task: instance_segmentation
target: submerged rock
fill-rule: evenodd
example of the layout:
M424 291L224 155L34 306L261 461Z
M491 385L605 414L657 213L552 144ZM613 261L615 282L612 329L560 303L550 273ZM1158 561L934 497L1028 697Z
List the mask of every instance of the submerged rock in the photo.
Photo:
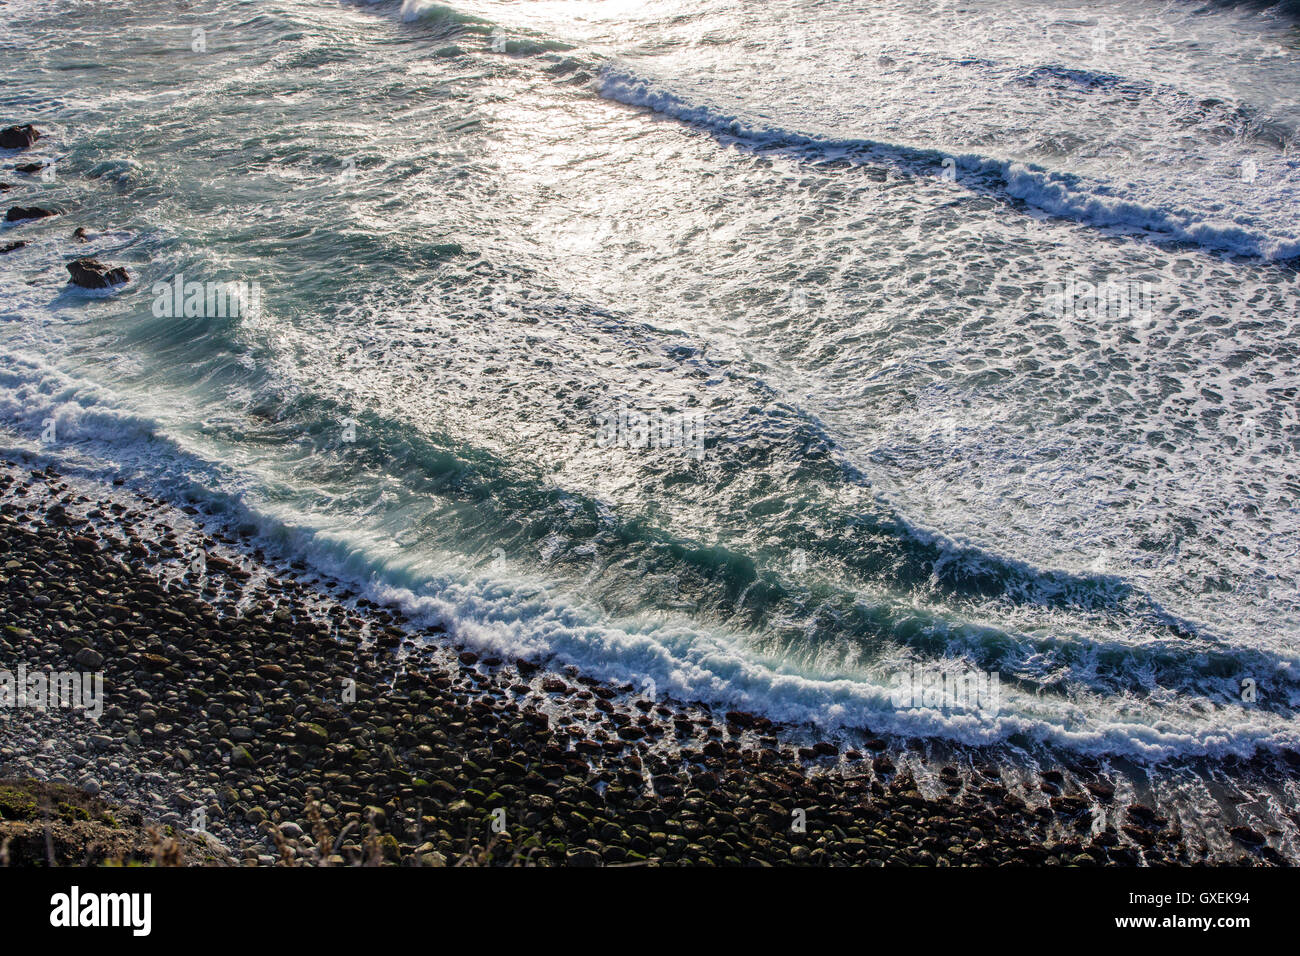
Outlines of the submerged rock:
M1238 825L1230 828L1229 833L1237 840L1249 846L1261 846L1266 842L1265 837L1253 828L1245 825Z
M110 267L92 258L82 258L67 264L67 268L71 275L71 283L86 288L103 288L128 282L130 277L124 267Z
M19 240L0 246L0 254L5 254L14 251L27 245L26 241Z
M29 147L34 144L41 134L30 124L10 126L0 130L0 148L21 149Z
M6 221L12 222L44 218L50 216L57 215L54 211L45 209L40 207L20 207L16 206L9 209L6 216Z

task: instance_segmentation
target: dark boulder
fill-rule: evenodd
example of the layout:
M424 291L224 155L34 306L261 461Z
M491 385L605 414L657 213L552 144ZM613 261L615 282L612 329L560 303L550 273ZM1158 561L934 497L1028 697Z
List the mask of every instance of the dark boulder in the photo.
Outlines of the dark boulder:
M0 254L5 254L14 251L27 245L26 241L19 240L0 246Z
M1230 828L1229 831L1232 836L1239 841L1249 846L1261 846L1266 842L1265 837L1256 830L1246 825L1238 825Z
M29 174L36 173L42 170L46 164L41 162L32 162L34 163L19 164L14 167L15 171L20 173Z
M86 288L104 288L128 282L130 277L123 267L112 268L92 258L82 258L67 264L67 268L71 275L71 283Z
M6 216L6 221L13 222L37 219L55 215L55 212L39 207L20 207L16 206L9 209Z
M1115 794L1115 787L1107 781L1101 780L1096 780L1086 784L1087 789L1100 800L1111 800Z
M753 715L742 711L730 711L725 713L725 719L728 724L743 728L751 728L754 724L754 719Z
M34 144L41 134L30 124L24 124L7 127L0 130L0 148L17 149L24 149Z

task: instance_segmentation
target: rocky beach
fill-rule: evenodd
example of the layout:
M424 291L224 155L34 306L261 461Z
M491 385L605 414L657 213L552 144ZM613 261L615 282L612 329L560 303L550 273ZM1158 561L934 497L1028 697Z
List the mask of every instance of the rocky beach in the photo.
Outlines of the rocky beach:
M1003 867L1098 868L1114 888L1163 868L1293 868L1300 859L1300 553L1296 317L1300 309L1294 146L1300 122L1295 11L1090 2L1075 12L1042 2L706 4L385 0L199 0L163 10L158 4L10 0L0 17L8 94L0 121L0 824L0 868L192 867L187 879L223 878L238 867ZM1099 919L1171 889L1153 886L1092 908ZM188 915L160 893L160 918Z
M0 473L1 667L56 672L103 672L104 702L100 719L53 707L0 709L0 777L19 792L39 781L122 806L118 815L177 843L165 859L185 863L268 865L907 865L944 866L1158 864L1197 862L1196 846L1160 808L1116 800L1116 781L1081 764L1046 769L1031 790L1007 768L974 755L929 769L923 794L912 769L919 755L881 738L859 752L753 715L655 699L535 662L479 657L442 629L414 628L394 613L241 546L191 507L181 511L124 490L66 479L54 469L12 461ZM21 814L15 799L0 804L0 844L39 830L34 802ZM1261 834L1242 826L1231 863L1284 862ZM151 848L128 850L86 837L79 856L153 858Z

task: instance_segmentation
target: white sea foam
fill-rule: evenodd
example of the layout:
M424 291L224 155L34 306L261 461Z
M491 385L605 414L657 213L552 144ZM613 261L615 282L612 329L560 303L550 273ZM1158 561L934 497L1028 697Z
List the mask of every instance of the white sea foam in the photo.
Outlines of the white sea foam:
M600 58L499 57L479 36L452 57L430 57L430 31L333 4L277 7L227 33L221 58L174 50L183 94L156 88L156 35L113 34L126 110L104 131L100 101L47 68L22 76L32 109L56 114L78 203L94 201L103 244L70 248L64 220L22 228L33 245L0 261L0 420L26 449L101 479L123 474L172 501L201 500L261 529L264 542L446 626L473 647L573 664L600 676L791 721L970 740L1044 739L1082 750L1154 757L1294 745L1295 669L1294 346L1295 289L1275 260L1289 253L1287 166L1255 90L1206 89L1177 44L1146 60L1061 65L1071 50L1014 49L1025 22L962 15L979 52L922 48L915 2L811 5L800 45L785 18L757 4L741 23L732 4L690 5L660 24L649 9L628 25L602 9L571 28L617 61L598 81L609 102L574 80ZM144 287L173 275L263 275L268 313L258 323L164 323L136 287L104 299L66 292L65 260L82 250L130 265ZM915 662L999 669L1003 708L993 717L890 706L891 675ZM709 437L697 464L598 443L592 416L618 406L705 411ZM1167 307L1142 320L1050 308L1046 288L1073 281L1151 283L1170 290ZM84 44L103 42L97 5L86 5L67 30L32 29L26 63L84 62ZM472 3L466 12L531 28L536 5ZM645 105L717 135L692 135L613 101ZM856 17L899 14L906 29L848 32ZM598 587L576 581L574 553L611 568ZM1242 673L1273 694L1257 707L1233 699ZM251 101L292 135L241 127ZM329 445L340 416L365 418L348 449ZM1121 226L1194 246L1111 238ZM356 178L336 182L342 154L356 152ZM500 545L505 567L485 572L480 557ZM1258 160L1253 183L1234 173L1241 157ZM1204 254L1204 248L1242 251L1251 261ZM844 49L865 34L890 42Z
M1249 754L1259 747L1296 747L1300 742L1292 720L1245 707L1201 710L1192 698L1107 698L1086 692L1073 699L1042 698L1003 684L1000 711L993 714L928 708L896 709L891 678L911 666L906 656L880 663L871 673L827 673L766 658L744 634L724 628L703 628L688 618L614 617L561 586L540 586L508 566L487 574L461 571L451 556L406 552L379 530L313 510L305 501L263 501L263 492L244 478L226 489L218 469L160 424L123 409L104 389L71 379L32 357L8 357L0 371L0 415L23 439L16 447L101 481L123 472L141 476L145 487L169 497L214 504L228 519L258 527L263 544L290 559L306 559L320 572L354 584L374 601L399 608L418 622L440 624L477 651L575 665L590 675L713 706L749 709L789 723L814 725L824 732L863 728L912 736L934 735L971 744L1002 742L1014 736L1084 751L1156 759L1176 754ZM61 443L45 447L33 440L50 417L59 423Z
M905 174L931 178L948 158L956 181L985 192L993 182L1004 194L1054 215L1098 226L1153 233L1167 239L1269 260L1284 260L1300 256L1300 217L1285 214L1286 206L1300 211L1300 189L1286 185L1287 193L1274 198L1285 213L1271 222L1265 211L1238 210L1224 217L1176 205L1177 195L1166 208L1126 194L1123 186L1029 163L970 154L948 156L936 147L925 148L864 138L829 138L797 129L769 125L756 118L686 98L661 81L638 75L622 67L607 67L597 83L602 96L630 105L640 106L742 142L754 148L788 148L820 160L854 157L860 161L894 166Z

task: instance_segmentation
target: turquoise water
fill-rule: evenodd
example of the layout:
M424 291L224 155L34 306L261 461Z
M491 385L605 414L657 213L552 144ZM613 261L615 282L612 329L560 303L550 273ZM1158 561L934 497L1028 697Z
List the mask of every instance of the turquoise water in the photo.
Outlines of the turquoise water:
M445 623L470 645L567 663L656 691L820 725L1153 757L1295 747L1298 643L1296 262L1300 200L1292 142L1300 110L1300 44L1283 12L1157 4L837 2L343 4L324 0L106 4L30 0L4 7L2 121L35 123L47 135L14 162L53 161L53 177L5 172L11 204L49 204L63 215L3 229L29 246L0 257L0 416L10 445L222 512L325 571L362 582L373 596ZM1000 675L998 712L893 705L896 677L916 666ZM171 314L159 304L178 275L193 283L253 282L261 305L252 315ZM87 253L132 271L130 286L105 294L67 288L64 262Z

